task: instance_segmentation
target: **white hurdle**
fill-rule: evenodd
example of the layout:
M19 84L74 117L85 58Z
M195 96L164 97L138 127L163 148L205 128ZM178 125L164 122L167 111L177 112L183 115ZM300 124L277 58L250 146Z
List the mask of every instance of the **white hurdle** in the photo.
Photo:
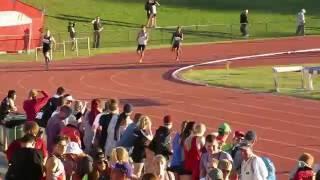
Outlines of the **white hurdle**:
M306 86L307 90L312 90L310 91L314 90L313 82L313 78L317 75L320 74L320 66L315 66L317 67L305 67L303 71L304 75L305 76L307 81L306 82L307 85Z
M279 67L274 67L272 68L273 72L275 88L276 88L276 92L280 92L280 84L278 76L278 73L296 72L300 72L301 74L301 87L303 88L305 87L304 74L304 70L303 72L304 67L302 66L283 66Z

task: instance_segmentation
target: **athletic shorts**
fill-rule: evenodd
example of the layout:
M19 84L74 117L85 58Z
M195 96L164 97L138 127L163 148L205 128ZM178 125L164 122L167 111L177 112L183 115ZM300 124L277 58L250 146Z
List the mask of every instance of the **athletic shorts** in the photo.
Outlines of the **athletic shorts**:
M177 173L179 175L190 175L193 173L191 172L190 172L184 169L183 165L181 166L173 166L168 168L167 170L173 172L173 173Z
M138 45L137 50L138 51L144 51L146 47L146 45Z
M43 50L43 54L46 55L48 53L50 53L50 49L44 48Z
M180 43L179 42L175 42L174 44L173 42L172 48L175 49L177 48L178 50L180 47Z

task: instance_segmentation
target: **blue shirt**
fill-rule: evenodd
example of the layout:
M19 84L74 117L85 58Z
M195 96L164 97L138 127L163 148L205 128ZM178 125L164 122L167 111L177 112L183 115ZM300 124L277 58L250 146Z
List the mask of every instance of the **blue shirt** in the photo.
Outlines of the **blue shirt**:
M127 148L131 148L133 145L136 138L136 136L134 134L135 130L138 128L136 123L131 123L126 129L121 137L119 142L118 142L117 146L121 146Z
M182 154L183 149L180 143L180 135L181 134L177 133L174 138L172 142L173 154L171 162L171 167L175 166L179 166L183 165L183 157L182 159L183 154Z

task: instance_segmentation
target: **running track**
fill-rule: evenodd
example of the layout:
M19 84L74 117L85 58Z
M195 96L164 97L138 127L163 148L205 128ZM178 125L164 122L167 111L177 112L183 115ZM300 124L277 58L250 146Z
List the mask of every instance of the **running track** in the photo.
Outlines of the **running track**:
M247 130L252 129L257 132L259 140L255 147L255 152L271 157L276 164L280 179L287 179L286 172L293 167L298 156L303 152L311 152L319 163L320 153L320 103L315 101L237 90L221 88L213 88L180 83L171 78L171 72L179 67L212 60L233 57L282 51L315 48L320 48L320 37L306 37L302 38L292 38L273 40L227 43L191 46L184 46L183 62L176 63L173 56L168 49L160 49L147 51L145 63L138 65L136 62L137 58L134 53L104 55L61 62L53 62L50 72L45 72L42 63L24 63L0 64L0 95L4 97L8 89L16 89L18 93L18 104L21 105L23 99L27 96L27 92L32 88L44 89L53 94L57 87L62 85L78 99L107 98L111 97L120 99L122 103L128 102L135 105L135 111L150 115L153 121L154 128L160 124L163 115L170 114L174 117L175 129L179 128L181 120L195 120L206 124L209 132L216 131L217 125L225 121L229 122L233 130ZM320 60L320 53L286 55L276 57L260 58L255 60L233 63L234 66L255 66L263 64L281 64L311 62L316 62Z

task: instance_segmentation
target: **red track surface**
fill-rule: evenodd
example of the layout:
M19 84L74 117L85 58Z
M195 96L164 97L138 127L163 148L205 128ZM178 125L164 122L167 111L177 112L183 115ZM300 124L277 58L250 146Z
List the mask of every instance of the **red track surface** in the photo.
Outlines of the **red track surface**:
M175 128L179 128L181 120L195 120L206 124L209 132L216 131L217 125L225 121L230 123L233 130L241 130L245 131L251 129L255 130L259 136L259 140L255 147L256 153L270 156L276 164L280 179L288 179L284 172L289 170L295 165L295 161L302 152L311 152L319 162L320 156L320 127L319 123L320 117L320 103L315 101L236 90L221 88L212 88L200 86L194 86L177 82L171 79L170 73L175 69L182 66L212 60L240 56L300 49L316 48L320 47L320 38L312 37L286 39L248 42L241 42L192 46L184 46L183 62L176 63L173 56L168 49L160 49L147 51L145 63L141 64L136 63L137 58L134 53L103 55L94 57L61 62L54 62L49 72L43 71L43 64L37 63L21 63L0 65L1 96L5 96L8 89L16 89L18 93L19 106L26 96L29 89L34 88L44 89L54 94L56 87L62 85L78 99L107 98L111 97L120 99L123 103L128 102L135 105L135 111L147 114L153 119L154 127L158 126L164 114L171 114L174 118ZM277 64L316 62L317 54L307 56L293 55L266 58L251 62L246 62L242 65ZM241 65L240 62L234 64Z

